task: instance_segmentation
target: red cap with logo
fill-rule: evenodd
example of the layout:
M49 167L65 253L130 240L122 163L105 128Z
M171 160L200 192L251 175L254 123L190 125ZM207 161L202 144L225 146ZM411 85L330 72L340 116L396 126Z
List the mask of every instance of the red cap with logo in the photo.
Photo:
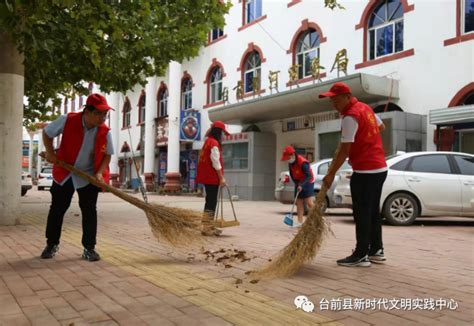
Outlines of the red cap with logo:
M328 92L323 93L319 95L319 98L332 97L337 95L346 94L350 94L352 93L351 90L348 85L342 82L337 82L332 86Z
M291 146L286 146L283 152L283 154L281 160L281 161L285 161L289 160L290 157L296 153L295 149Z
M215 121L212 125L212 127L218 128L222 130L223 130L223 131L227 136L231 134L226 130L226 128L225 124L221 121Z
M107 102L105 97L99 94L96 93L94 94L89 95L86 101L86 105L89 105L100 111L102 111L115 110L109 106Z

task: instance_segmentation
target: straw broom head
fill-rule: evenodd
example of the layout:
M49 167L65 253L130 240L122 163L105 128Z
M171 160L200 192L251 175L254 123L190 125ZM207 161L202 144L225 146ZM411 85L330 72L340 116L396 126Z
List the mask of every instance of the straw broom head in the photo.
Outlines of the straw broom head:
M189 246L199 244L203 242L203 238L201 235L201 225L202 213L192 210L172 207L156 204L149 204L120 190L105 183L67 163L58 160L56 164L77 175L85 179L94 185L110 192L120 198L143 210L145 213L153 234L158 240L174 246L189 247Z
M257 278L267 278L286 277L295 274L303 264L312 260L318 253L326 236L332 232L329 224L322 212L323 202L324 204L327 189L323 186L316 199L315 205L311 209L305 222L300 230L295 237L280 253L277 258L272 260L272 262L252 275Z

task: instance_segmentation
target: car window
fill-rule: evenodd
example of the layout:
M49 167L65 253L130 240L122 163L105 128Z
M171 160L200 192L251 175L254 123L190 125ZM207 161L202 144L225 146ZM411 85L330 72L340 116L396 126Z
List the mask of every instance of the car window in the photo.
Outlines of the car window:
M321 175L326 175L328 171L329 166L329 162L325 163L324 163L320 165L318 169L318 173L316 174Z
M411 165L411 171L417 172L434 173L450 174L451 172L450 166L446 155L424 155L418 156L413 158Z
M474 157L464 156L454 156L456 162L460 170L461 174L466 175L474 175Z
M41 173L50 174L52 174L52 168L43 168Z
M342 165L339 170L348 170L352 169L351 165L350 165L348 160L346 160Z
M391 169L401 171L406 171L409 161L410 163L410 158L407 158L394 164L389 168Z

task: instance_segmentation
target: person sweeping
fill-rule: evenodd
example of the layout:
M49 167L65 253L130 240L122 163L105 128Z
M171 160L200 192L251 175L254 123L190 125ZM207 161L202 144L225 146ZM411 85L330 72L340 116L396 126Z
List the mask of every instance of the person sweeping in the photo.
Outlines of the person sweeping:
M206 139L199 158L197 172L196 182L204 185L206 193L204 211L202 221L202 234L206 236L219 235L223 232L213 225L213 221L217 204L219 187L225 186L226 182L224 176L224 172L221 143L223 134L230 135L222 121L215 121L206 134L207 138Z
M382 229L380 213L380 199L383 185L387 175L387 169L380 131L384 129L383 123L374 113L371 107L352 96L350 88L344 83L340 82L334 84L329 91L319 95L320 98L329 98L334 109L338 111L342 117L341 128L341 138L340 149L333 161L334 161L323 180L327 187L331 187L336 173L347 157L354 171L350 180L350 184L353 207L353 214L356 226L356 247L352 254L345 258L337 260L337 264L343 266L357 266L366 267L370 266L371 262L380 263L386 260L382 240Z
M43 140L46 151L46 158L48 162L53 163L53 184L50 190L52 200L47 220L46 231L47 244L40 257L46 259L52 258L59 249L61 233L64 216L70 205L73 194L77 191L79 198L79 204L82 215L82 226L83 230L82 243L84 248L82 257L89 261L100 261L100 255L95 251L97 227L97 211L96 206L100 188L90 183L85 179L71 173L56 163L60 160L65 162L105 183L109 182L109 165L111 157L114 153L111 133L105 123L109 110L113 110L107 103L106 98L99 94L92 94L86 99L86 104L82 112L72 113L61 116L46 127L43 132ZM56 155L53 148L53 139L62 134L60 145Z
M309 161L302 156L296 153L295 149L291 146L286 146L282 156L281 161L288 161L290 176L295 185L295 192L297 211L297 222L293 222L293 227L297 228L301 227L303 223L304 205L306 204L309 209L313 207L314 185L314 176Z

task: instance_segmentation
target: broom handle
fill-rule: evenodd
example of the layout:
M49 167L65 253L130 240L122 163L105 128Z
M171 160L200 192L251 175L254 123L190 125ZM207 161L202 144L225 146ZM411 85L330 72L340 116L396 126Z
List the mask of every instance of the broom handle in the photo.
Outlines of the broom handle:
M98 180L98 179L88 174L61 160L57 160L56 164L61 167L85 179L94 185L110 192L116 196L124 200L129 202L138 207L142 209L149 209L149 205L134 197L129 195L106 183ZM39 155L45 158L45 155L42 153Z
M325 199L328 189L329 189L327 185L323 182L321 186L321 188L316 197L316 202L324 200L327 200ZM339 145L336 150L334 154L333 158L329 167L328 170L329 171L331 170L335 163L335 159L337 156L340 150L340 145Z

